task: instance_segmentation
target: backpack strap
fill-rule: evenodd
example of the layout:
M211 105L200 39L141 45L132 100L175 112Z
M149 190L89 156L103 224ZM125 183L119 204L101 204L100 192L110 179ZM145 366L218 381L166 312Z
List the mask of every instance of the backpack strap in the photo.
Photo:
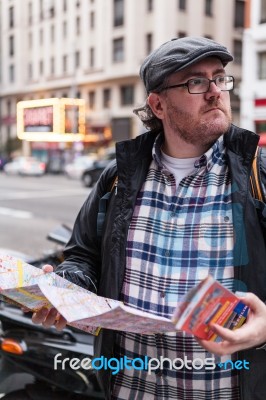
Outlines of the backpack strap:
M110 189L104 196L100 198L99 203L99 208L97 216L97 237L100 239L102 237L103 229L104 222L107 211L109 199L113 190L117 188L118 180L118 176L115 176L115 177L112 182Z
M253 161L250 177L250 188L252 196L255 200L266 203L265 195L264 192L261 181L260 172L260 163L261 149L258 145L256 151Z
M111 189L110 192L112 192L115 187L117 191L118 177L119 176L116 176L112 183Z

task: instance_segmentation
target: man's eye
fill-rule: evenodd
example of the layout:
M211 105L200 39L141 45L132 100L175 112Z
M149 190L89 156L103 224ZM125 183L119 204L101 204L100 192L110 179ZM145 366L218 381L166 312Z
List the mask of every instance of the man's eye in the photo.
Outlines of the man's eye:
M224 83L226 78L227 77L222 76L220 77L218 77L216 78L217 82L222 83Z
M190 84L194 86L198 86L203 84L204 82L205 81L201 78L198 78L190 80Z

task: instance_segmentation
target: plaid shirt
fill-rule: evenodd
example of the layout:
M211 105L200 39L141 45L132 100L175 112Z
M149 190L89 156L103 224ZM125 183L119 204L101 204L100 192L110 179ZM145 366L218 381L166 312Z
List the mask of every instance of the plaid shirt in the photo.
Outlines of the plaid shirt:
M188 290L209 274L232 290L233 280L233 229L231 199L231 184L222 137L196 162L194 171L176 186L174 177L161 162L160 151L162 138L159 134L154 144L152 161L145 181L138 195L127 239L127 262L121 298L126 305L158 315L170 318L177 303ZM213 370L199 369L188 369L172 370L165 365L163 370L156 370L149 375L146 371L125 369L113 376L112 399L134 399L223 400L239 400L238 379L236 371L217 367ZM178 332L165 334L143 335L121 332L116 335L115 358L126 356L131 359L147 356L159 359L163 356L173 360L177 358L193 360L214 357L199 346L192 336L183 332ZM223 362L231 357L215 357L215 363Z

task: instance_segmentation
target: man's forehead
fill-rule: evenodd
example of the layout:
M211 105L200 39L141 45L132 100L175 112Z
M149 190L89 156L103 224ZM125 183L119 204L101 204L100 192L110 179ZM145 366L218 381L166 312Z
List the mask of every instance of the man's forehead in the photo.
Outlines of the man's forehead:
M184 69L173 74L169 77L169 79L173 77L176 78L181 79L185 79L190 77L191 76L203 76L211 70L213 74L214 73L222 73L225 71L222 63L220 59L216 57L208 57Z

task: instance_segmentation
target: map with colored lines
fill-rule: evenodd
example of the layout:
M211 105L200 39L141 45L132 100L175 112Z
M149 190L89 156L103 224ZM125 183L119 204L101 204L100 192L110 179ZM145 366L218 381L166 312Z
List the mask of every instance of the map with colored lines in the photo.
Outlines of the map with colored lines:
M93 334L97 334L101 328L145 334L171 332L182 330L204 339L218 341L220 339L210 330L209 323L215 322L230 329L235 329L241 326L247 317L248 307L235 295L210 276L207 277L187 293L184 298L177 306L171 320L166 318L125 305L122 302L99 296L59 276L55 272L46 273L42 270L14 257L0 254L0 300L6 301L17 306L26 308L32 311L39 311L42 307L55 308L63 316L69 325Z

